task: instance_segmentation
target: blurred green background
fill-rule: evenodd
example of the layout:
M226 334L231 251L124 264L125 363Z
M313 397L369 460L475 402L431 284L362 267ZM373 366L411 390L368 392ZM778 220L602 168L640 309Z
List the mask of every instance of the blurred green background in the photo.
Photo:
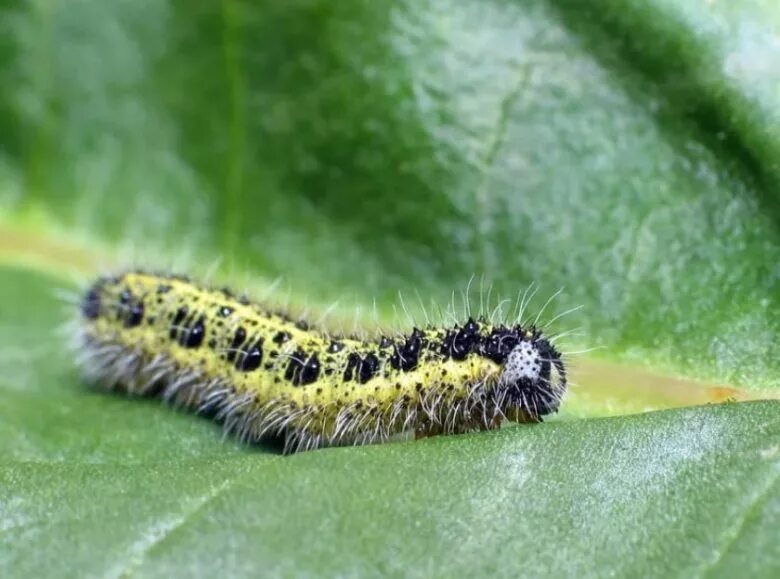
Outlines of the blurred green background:
M5 542L0 561L22 574L58 575L64 560L78 576L165 575L224 570L232 574L449 575L715 575L780 573L780 546L769 539L780 515L780 164L780 9L775 1L705 2L698 0L259 0L1 0L0 5L0 515ZM495 296L512 298L532 281L541 285L535 308L564 286L549 315L583 305L560 322L558 330L577 329L569 345L575 350L599 347L574 363L575 387L557 423L502 432L364 449L338 449L285 458L220 440L215 425L156 405L99 394L84 386L56 329L71 315L56 297L101 271L130 263L204 272L218 262L217 278L258 289L281 276L295 306L319 310L338 299L340 316L369 315L375 300L383 321L391 322L398 292L444 304L474 276L489 279ZM749 398L770 400L603 419L596 417Z

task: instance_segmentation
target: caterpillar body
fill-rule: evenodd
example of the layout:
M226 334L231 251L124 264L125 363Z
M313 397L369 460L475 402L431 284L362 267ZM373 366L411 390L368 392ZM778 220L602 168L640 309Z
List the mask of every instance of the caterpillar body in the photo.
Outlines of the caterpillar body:
M81 298L77 337L78 358L86 378L110 388L141 395L160 395L167 401L213 416L245 442L281 436L286 453L326 446L380 442L406 431L426 436L497 428L503 421L536 422L558 409L566 387L566 373L561 355L537 327L490 323L487 319L470 317L459 324L413 330L409 333L365 339L334 335L224 289L210 289L182 277L134 271L96 280Z

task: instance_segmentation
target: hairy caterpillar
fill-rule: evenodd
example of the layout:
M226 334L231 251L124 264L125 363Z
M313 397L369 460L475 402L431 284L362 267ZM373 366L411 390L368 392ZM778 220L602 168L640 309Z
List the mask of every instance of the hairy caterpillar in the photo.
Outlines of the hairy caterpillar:
M134 394L160 395L166 400L213 416L243 440L256 441L266 437L284 437L284 453L330 445L375 443L411 430L421 436L497 428L502 421L537 422L545 415L557 411L566 388L566 373L561 355L536 326L493 324L489 320L468 318L462 324L416 329L405 335L381 336L371 340L331 335L224 289L207 289L183 277L135 271L98 279L81 298L78 337L79 363L90 380Z

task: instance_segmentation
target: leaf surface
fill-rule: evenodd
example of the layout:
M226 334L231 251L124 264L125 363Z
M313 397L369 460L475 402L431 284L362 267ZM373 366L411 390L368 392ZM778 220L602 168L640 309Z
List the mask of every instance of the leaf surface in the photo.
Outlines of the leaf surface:
M377 575L776 576L780 571L776 526L780 513L780 230L780 71L779 14L773 1L603 0L268 1L28 2L10 0L0 6L0 465L1 566L21 575L61 576L64 566L79 576L170 576L226 572L235 575ZM491 310L535 281L542 286L531 308L537 312L558 288L565 287L540 321L583 305L558 321L555 331L575 330L568 349L602 348L573 363L575 386L559 421L490 433L281 457L263 446L245 447L220 437L218 426L147 400L130 400L93 391L79 379L61 327L73 313L55 295L78 290L72 280L131 263L204 271L221 256L217 277L256 287L283 275L295 303L319 309L338 298L342 315L377 304L381 320L391 320L399 291L445 304L476 275L473 299ZM711 402L757 398L774 400L688 407Z

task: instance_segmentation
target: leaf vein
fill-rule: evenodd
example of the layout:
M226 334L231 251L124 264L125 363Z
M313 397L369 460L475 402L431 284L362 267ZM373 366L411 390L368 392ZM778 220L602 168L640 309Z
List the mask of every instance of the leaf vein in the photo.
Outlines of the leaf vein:
M713 560L706 564L701 573L701 576L707 576L712 574L724 560L726 555L733 547L736 543L746 527L746 523L751 519L761 505L769 495L780 479L780 461L775 461L766 485L761 488L751 499L749 503L745 505L742 517L732 525L730 531L724 534L725 540L721 548L717 551Z
M146 531L143 537L133 545L139 550L132 553L130 557L121 568L108 573L107 576L116 577L128 577L148 559L150 553L158 548L207 506L219 498L241 478L241 474L225 480L197 499L191 507L172 518L155 521Z

